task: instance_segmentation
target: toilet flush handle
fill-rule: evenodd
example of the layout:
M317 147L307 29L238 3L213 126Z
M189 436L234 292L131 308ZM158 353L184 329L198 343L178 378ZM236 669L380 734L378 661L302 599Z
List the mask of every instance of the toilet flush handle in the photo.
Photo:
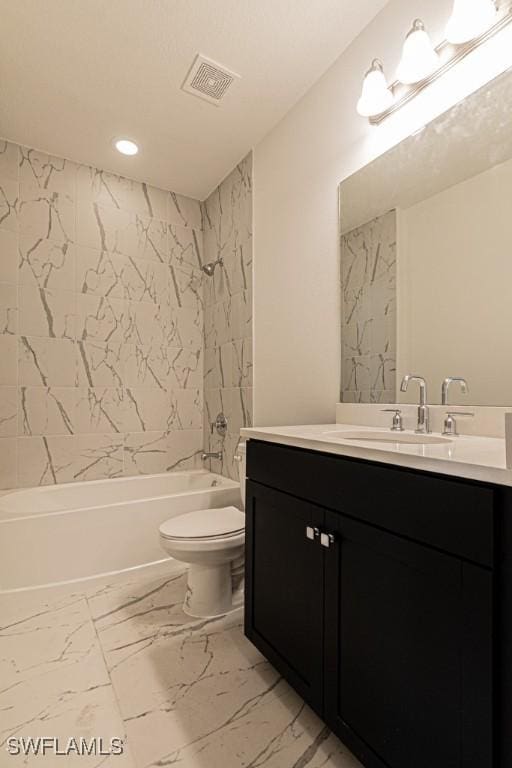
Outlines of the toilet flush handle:
M238 462L238 463L242 462L242 456L238 451L240 444L242 440L242 436L239 436L235 450L234 457L234 461Z

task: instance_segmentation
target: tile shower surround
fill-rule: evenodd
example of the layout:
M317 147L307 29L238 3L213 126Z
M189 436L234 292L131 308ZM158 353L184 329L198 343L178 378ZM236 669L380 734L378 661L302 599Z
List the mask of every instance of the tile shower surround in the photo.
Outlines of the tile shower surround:
M203 322L201 209L197 201L12 144L0 141L0 431L0 488L104 478L201 466L200 455L203 445Z
M211 461L211 469L238 480L238 465L233 460L241 428L252 425L252 236L252 154L249 154L202 204L204 245L204 262L210 262L222 257L224 267L217 267L213 278L204 278L205 313L204 422L205 444L210 451L223 450L223 461ZM222 410L228 419L228 433L224 438L211 431L211 424Z
M396 249L396 211L393 210L341 236L342 348L342 385L341 402L394 403L396 399Z

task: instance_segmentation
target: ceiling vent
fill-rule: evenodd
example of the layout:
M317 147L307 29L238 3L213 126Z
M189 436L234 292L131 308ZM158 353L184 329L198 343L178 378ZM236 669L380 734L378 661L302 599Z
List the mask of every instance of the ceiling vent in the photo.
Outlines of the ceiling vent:
M182 85L182 89L187 92L218 106L228 89L236 79L240 79L240 76L214 61L198 54L195 59Z

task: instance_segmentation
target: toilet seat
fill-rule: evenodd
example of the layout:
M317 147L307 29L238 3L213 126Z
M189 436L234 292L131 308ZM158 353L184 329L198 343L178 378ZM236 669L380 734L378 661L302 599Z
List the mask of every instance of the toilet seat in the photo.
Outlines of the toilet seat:
M185 513L172 518L163 523L159 529L161 537L165 540L183 542L197 542L202 541L212 543L216 541L226 541L233 538L238 538L245 530L245 514L235 507L230 507L200 510Z

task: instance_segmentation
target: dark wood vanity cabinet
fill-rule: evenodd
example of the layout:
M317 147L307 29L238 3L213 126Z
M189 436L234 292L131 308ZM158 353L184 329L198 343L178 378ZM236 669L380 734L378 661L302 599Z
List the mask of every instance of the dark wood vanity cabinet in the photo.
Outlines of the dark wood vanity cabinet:
M251 511L246 528L250 529L251 551L251 565L247 570L247 591L250 607L251 622L247 627L249 635L261 651L283 674L302 696L316 711L321 712L323 705L324 583L324 554L320 546L313 546L306 534L306 528L323 526L324 510L290 496L249 481L246 492L249 496Z
M251 440L248 444L246 522L246 634L260 650L368 768L503 768L512 766L512 754L508 752L510 701L504 686L510 678L507 593L501 586L508 564L499 519L508 510L508 493L492 487L378 464Z

